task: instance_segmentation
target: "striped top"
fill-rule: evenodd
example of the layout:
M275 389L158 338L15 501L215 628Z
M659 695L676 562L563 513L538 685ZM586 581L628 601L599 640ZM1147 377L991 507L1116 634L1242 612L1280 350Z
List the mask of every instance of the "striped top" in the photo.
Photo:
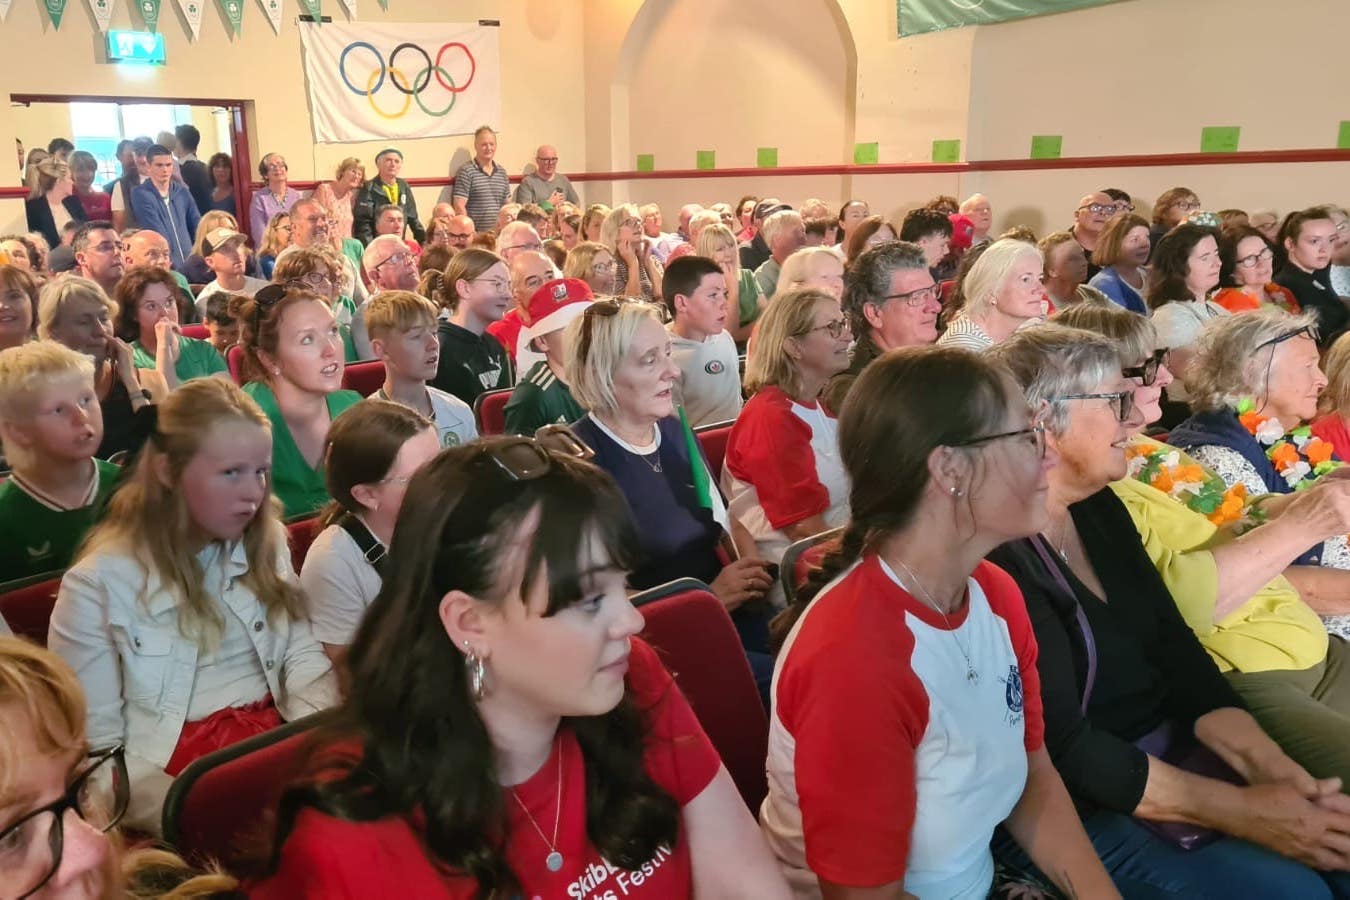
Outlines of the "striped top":
M963 316L958 316L937 340L938 345L959 347L977 353L981 353L993 345L993 341L983 329L972 320Z
M494 163L492 173L488 174L474 159L463 165L455 174L452 197L466 197L466 213L474 220L476 232L494 231L501 207L508 202L510 191L509 177L503 167Z

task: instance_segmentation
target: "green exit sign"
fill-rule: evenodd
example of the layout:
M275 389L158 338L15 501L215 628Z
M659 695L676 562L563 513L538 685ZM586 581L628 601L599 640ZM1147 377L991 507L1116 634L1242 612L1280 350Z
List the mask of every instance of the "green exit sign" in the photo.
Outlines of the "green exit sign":
M162 34L155 32L145 32L125 30L108 30L107 39L109 62L116 62L155 65L162 65L166 64L165 43Z

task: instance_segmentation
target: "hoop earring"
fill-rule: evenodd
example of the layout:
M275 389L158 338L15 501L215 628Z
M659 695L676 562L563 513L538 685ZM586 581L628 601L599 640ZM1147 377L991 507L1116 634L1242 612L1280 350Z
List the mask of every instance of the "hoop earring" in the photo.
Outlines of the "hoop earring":
M471 696L476 701L481 701L485 693L486 664L483 659L476 654L467 640L464 642L465 662Z

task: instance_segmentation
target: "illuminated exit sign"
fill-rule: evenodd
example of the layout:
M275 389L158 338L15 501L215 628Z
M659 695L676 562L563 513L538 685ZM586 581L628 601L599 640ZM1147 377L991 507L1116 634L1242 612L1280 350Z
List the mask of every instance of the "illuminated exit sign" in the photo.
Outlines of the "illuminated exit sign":
M166 64L165 43L162 34L155 32L145 32L125 30L110 30L107 35L109 61L140 64L161 65Z

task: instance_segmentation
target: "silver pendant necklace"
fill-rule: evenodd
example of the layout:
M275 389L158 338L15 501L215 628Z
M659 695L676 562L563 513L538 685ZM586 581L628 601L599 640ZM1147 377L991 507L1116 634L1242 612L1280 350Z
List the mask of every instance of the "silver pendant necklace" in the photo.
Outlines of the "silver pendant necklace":
M558 758L557 793L555 820L552 841L547 837L515 790L511 788L511 794L545 844L550 848L545 860L545 865L548 871L556 873L562 869L564 862L564 858L557 848L558 833L561 815L562 771L562 749L559 741L556 750Z
M970 655L951 625L947 615L935 601L914 572L904 561L897 558L896 562L903 568L909 577L919 589L927 605L939 614L957 646L966 664L966 679L972 685L978 685L981 677L974 666Z

